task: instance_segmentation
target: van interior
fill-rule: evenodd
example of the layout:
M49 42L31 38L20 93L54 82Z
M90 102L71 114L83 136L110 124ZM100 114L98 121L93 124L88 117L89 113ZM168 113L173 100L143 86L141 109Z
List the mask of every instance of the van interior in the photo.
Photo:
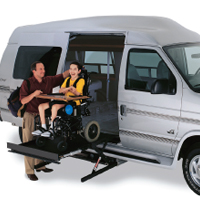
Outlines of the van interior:
M89 88L92 103L90 104L89 109L92 114L88 117L83 117L83 125L92 120L96 120L100 124L101 132L109 134L118 134L119 127L118 124L118 108L117 103L118 87L119 73L122 56L124 45L124 36L105 35L101 36L97 35L71 35L66 59L65 68L64 70L68 69L70 64L73 60L77 60L83 64L88 73L92 73L90 74L91 82Z

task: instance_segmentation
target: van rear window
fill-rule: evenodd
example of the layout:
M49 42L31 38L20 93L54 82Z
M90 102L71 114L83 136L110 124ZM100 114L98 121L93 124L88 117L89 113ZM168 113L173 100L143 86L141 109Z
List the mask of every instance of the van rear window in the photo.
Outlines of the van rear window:
M17 56L15 62L13 74L13 78L18 79L25 79L29 78L32 74L31 70L30 68L32 63L36 61L40 61L44 64L46 72L46 76L49 76L57 74L56 73L62 49L59 47L50 47L32 46L20 46L18 50Z

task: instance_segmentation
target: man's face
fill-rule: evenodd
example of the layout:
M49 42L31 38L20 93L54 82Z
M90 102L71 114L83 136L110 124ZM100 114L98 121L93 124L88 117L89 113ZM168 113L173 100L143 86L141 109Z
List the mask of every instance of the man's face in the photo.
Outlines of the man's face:
M42 78L45 76L45 69L43 64L41 63L37 63L36 66L36 70L33 70L33 73L35 77Z

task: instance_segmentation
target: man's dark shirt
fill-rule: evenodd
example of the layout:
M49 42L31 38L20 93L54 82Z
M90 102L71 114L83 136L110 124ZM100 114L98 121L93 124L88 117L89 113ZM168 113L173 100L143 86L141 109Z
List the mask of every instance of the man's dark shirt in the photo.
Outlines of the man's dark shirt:
M60 75L52 76L48 76L43 78L41 83L40 84L34 76L33 76L28 79L30 82L30 90L28 89L27 82L25 81L23 81L20 91L20 100L21 100L25 97L26 97L32 93L37 90L40 90L44 93L42 94L47 94L52 93L53 88L58 86L61 85L64 80L62 74L58 74ZM39 113L38 108L38 106L42 103L48 102L49 100L37 98L34 97L27 105L26 112L33 113Z

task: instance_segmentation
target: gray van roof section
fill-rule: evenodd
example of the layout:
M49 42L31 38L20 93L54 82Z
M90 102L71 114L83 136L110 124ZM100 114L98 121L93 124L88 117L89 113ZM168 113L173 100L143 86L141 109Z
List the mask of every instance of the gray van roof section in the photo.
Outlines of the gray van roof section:
M128 44L144 45L159 46L163 46L175 44L200 42L200 35L196 33L185 28L176 22L170 19L161 17L139 16L106 16L104 17L94 17L75 19L59 21L44 23L36 25L25 26L17 28L13 33L9 41L11 43L15 43L18 41L20 33L38 33L68 32L81 33L92 33L90 34L98 33L102 33L125 34L126 38L125 43Z

